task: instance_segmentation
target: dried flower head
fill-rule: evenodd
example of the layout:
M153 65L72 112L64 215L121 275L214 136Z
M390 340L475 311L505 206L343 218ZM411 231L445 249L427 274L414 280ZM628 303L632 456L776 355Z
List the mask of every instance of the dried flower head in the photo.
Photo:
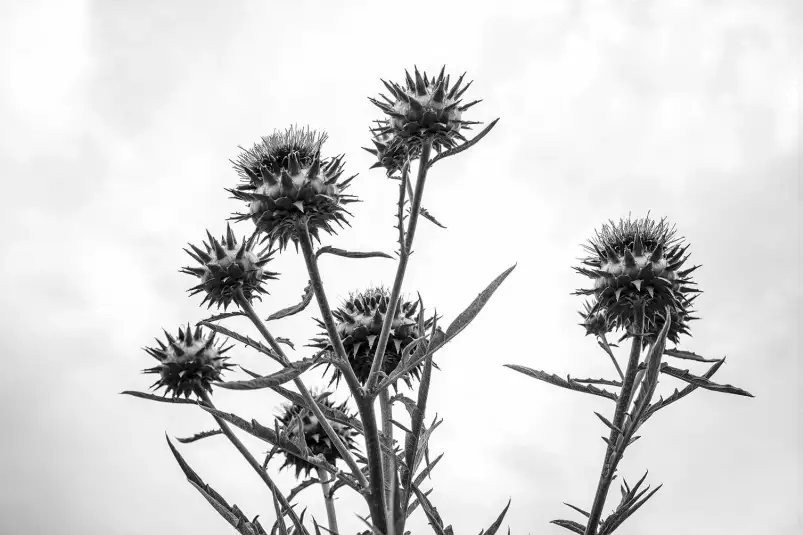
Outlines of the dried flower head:
M414 160L418 155L422 140L430 138L436 151L452 148L460 141L466 141L460 130L470 129L470 125L480 123L462 120L462 113L481 101L477 100L462 105L462 96L472 83L462 85L465 74L461 75L454 85L450 87L450 77L445 75L445 65L437 77L428 78L426 72L422 74L414 68L415 79L406 71L406 85L382 81L392 98L380 93L384 102L371 98L370 100L386 114L387 118L376 122L378 127L372 128L376 149L365 149L377 156L380 161L376 166L398 166L399 160L409 157Z
M256 233L247 241L244 237L240 246L228 224L226 234L219 242L207 231L209 243L203 242L205 251L189 243L192 250L184 249L188 254L199 263L202 267L184 267L179 271L199 277L202 282L188 290L191 296L205 291L204 302L208 302L208 307L214 305L226 307L234 300L236 291L240 289L249 301L254 297L260 298L258 294L267 293L262 286L264 281L276 278L277 274L263 268L272 258L274 251L267 248L259 254L253 252Z
M221 356L234 346L223 347L215 345L215 333L211 332L208 337L204 336L201 327L196 327L193 333L188 323L186 330L178 329L178 338L173 338L166 330L167 346L157 338L158 348L144 347L146 352L161 363L157 366L143 370L143 373L159 373L160 379L150 387L156 390L162 387L166 388L164 395L172 394L173 399L182 395L187 399L191 393L201 396L204 391L212 392L211 382L220 380L222 372L233 366L225 362L229 358Z
M297 404L287 404L282 407L282 413L277 417L288 434L289 441L298 442L300 429L306 446L312 456L323 455L326 461L332 464L342 457L323 428L315 414L309 409ZM330 420L330 424L346 447L353 451L356 446L353 436L358 433L349 426ZM283 452L286 460L280 468L294 467L298 478L302 472L308 477L315 466L291 454ZM333 392L312 393L318 404L343 413L347 417L352 418L356 415L348 411L347 402L337 405L329 399Z
M656 334L663 322L665 307L669 307L672 320L668 338L677 344L679 334L689 334L688 321L696 319L690 315L692 302L696 296L689 297L689 294L699 293L690 275L698 266L680 270L690 255L685 255L688 245L683 246L683 239L675 236L675 228L668 225L664 218L659 221L651 220L648 216L644 219L611 221L602 227L584 248L590 255L581 260L585 266L574 269L594 281L594 289L577 289L577 295L596 295L597 302L586 310L586 316L601 313L605 315L611 329L626 329L623 339L633 334L631 328L637 307L644 306L644 332ZM648 335L644 339L645 344L650 343L653 337Z
M236 199L248 202L248 213L233 215L234 220L253 220L258 230L265 233L268 240L278 242L282 250L291 242L298 243L300 228L305 225L313 238L319 239L320 229L334 235L333 221L341 227L348 222L344 214L351 215L343 206L358 199L343 193L355 175L341 182L337 182L343 173L343 155L321 161L320 149L327 136L308 130L300 131L292 127L284 132L276 132L240 155L235 165L244 183L229 191Z
M384 288L371 288L365 291L351 294L340 309L333 311L338 332L347 354L351 366L358 380L363 384L367 382L384 320L388 312L390 293ZM418 301L406 302L400 299L399 304L393 318L390 334L386 348L382 371L389 375L400 363L403 350L415 340L423 335L420 328L421 314ZM329 338L323 332L323 337L314 339L312 346L326 350L333 351ZM411 387L410 374L414 379L419 379L421 364L402 379ZM342 372L335 367L332 382L339 381ZM429 326L432 320L423 322L425 328ZM323 327L323 323L318 321L319 325Z

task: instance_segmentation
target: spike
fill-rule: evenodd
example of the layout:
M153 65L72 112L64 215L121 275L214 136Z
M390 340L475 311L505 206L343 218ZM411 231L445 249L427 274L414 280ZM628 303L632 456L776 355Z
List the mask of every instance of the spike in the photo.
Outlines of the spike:
M416 86L407 70L405 68L406 82L409 90L415 90Z
M260 171L262 177L264 182L271 186L278 184L278 177L274 174L265 166L261 166Z
M415 70L415 89L418 96L422 96L426 95L426 90L425 83L420 74L416 65Z
M448 96L448 99L453 99L463 80L465 75L467 75L465 71L458 79L454 86L452 88Z
M624 258L624 263L626 267L636 267L636 263L635 258L631 252L630 249L625 249Z
M281 183L284 190L287 191L291 190L295 187L292 179L285 169L282 169L281 174Z
M620 262L621 260L617 253L615 251L610 245L606 243L605 245L605 249L607 257L609 263L616 264Z
M664 245L663 243L659 243L655 250L652 253L650 257L650 261L653 262L658 262L662 258L664 250Z
M211 256L194 245L193 244L189 244L190 246L197 255L202 261L202 263L206 263L211 262L212 258Z
M300 165L296 154L297 153L293 152L288 156L289 170L292 175L297 175L300 171Z
M641 233L637 231L635 238L633 250L634 255L638 256L642 256L644 254L643 249L643 243Z
M226 250L221 246L220 242L210 236L211 241L215 251L217 258L217 260L221 260L227 256Z
M229 223L227 223L227 229L226 242L227 248L232 249L236 246L236 238L233 233L230 227Z

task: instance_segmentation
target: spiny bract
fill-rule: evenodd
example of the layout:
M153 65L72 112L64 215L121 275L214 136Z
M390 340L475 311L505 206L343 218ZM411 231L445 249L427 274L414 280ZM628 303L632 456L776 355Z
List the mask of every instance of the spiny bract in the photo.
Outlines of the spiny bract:
M356 201L356 197L342 193L356 175L337 183L343 172L343 155L321 161L320 150L327 134L318 134L314 131L299 131L292 127L283 133L277 131L265 138L251 150L244 150L234 165L245 183L227 191L233 194L236 199L248 202L248 213L233 215L234 220L253 220L258 230L265 233L265 239L278 242L281 249L285 248L290 241L298 243L300 228L305 225L312 237L318 240L320 229L334 235L331 223L335 222L342 228L343 223L349 224L344 214L352 215L344 209L344 205Z
M336 460L343 458L336 448L313 412L305 407L295 404L287 404L282 407L282 412L277 418L282 424L288 435L288 439L294 442L298 441L298 431L301 427L306 447L310 449L310 455L314 456L321 454L328 463L335 464ZM353 437L358 433L349 426L330 420L330 424L345 446L351 451L356 447ZM280 469L290 466L295 468L297 478L303 470L306 478L316 466L291 454L284 452L285 460ZM318 404L340 412L348 418L354 418L356 414L350 414L347 407L347 402L337 405L329 399L333 392L312 393Z
M165 386L165 397L172 392L174 398L184 395L187 399L192 392L201 397L204 391L212 392L211 382L220 380L222 372L233 366L225 362L229 358L221 356L234 346L224 347L215 345L215 333L211 332L208 337L204 336L201 327L196 327L194 334L188 323L186 330L178 329L178 338L173 338L166 330L167 346L157 338L158 348L145 347L145 351L161 363L157 366L143 370L143 373L159 373L161 378L150 387L156 390Z
M346 351L349 362L358 380L363 384L367 382L384 320L388 312L390 294L385 288L372 288L362 292L354 293L344 302L343 306L333 312L338 332ZM431 320L422 322L421 313L418 309L419 302L404 302L401 298L393 319L390 334L386 348L382 372L389 375L397 366L401 360L403 350L411 343L422 335L420 325L427 327L431 324ZM334 351L327 336L322 338L316 338L312 346L327 350ZM402 379L411 387L410 374L418 380L421 366L420 364ZM343 373L336 367L331 382L338 381ZM323 323L318 319L319 326L323 327Z
M607 318L605 310L599 309L594 300L593 304L586 302L584 304L585 312L577 312L583 319L581 326L585 327L587 336L592 334L599 337L604 335L611 331L611 327Z
M689 315L692 302L696 296L688 297L692 293L699 293L689 275L700 266L679 270L690 255L685 255L688 245L684 246L682 238L676 238L674 226L669 227L665 219L658 221L647 218L606 223L584 249L591 255L581 260L586 267L575 267L576 271L594 280L594 288L576 290L575 295L596 295L597 302L587 310L585 316L599 312L605 313L610 329L624 329L628 332L621 339L629 337L637 305L644 305L644 331L649 334L644 339L645 344L650 343L663 324L666 307L669 307L672 321L668 336L672 342L677 343L679 334L689 334L687 322L696 318Z
M203 242L206 252L189 243L192 250L184 249L190 256L200 263L202 267L184 267L179 271L201 278L201 283L187 290L193 295L202 292L206 293L202 304L208 301L208 307L214 305L226 307L234 300L237 289L242 290L244 297L250 301L253 297L266 292L262 286L264 281L276 278L277 274L264 269L265 264L269 262L274 251L267 249L256 255L252 250L256 237L256 233L239 245L229 225L225 236L219 242L207 231L209 243Z
M389 118L375 122L379 125L373 129L375 149L365 149L379 157L379 162L372 167L385 167L392 172L388 165L398 167L398 163L406 158L415 159L420 151L422 139L430 139L436 151L452 148L460 141L467 141L460 131L480 122L462 120L462 113L481 100L476 100L463 105L461 98L472 82L462 85L465 72L450 88L450 77L445 75L445 65L437 77L428 78L426 72L422 74L414 68L415 80L406 70L406 85L381 80L393 98L380 94L384 102L370 98Z

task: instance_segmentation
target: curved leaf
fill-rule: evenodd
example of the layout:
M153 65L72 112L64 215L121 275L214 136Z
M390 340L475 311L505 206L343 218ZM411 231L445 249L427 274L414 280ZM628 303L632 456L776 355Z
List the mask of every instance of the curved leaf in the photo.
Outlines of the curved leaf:
M304 310L310 303L314 294L311 283L308 283L304 290L302 297L301 302L295 305L279 310L268 317L266 321L270 321L290 316L298 313Z
M614 401L618 399L617 395L606 390L595 387L590 384L584 385L569 379L564 379L554 374L549 374L543 371L531 369L520 365L510 364L505 364L504 366L529 376L554 385L568 389L608 398Z

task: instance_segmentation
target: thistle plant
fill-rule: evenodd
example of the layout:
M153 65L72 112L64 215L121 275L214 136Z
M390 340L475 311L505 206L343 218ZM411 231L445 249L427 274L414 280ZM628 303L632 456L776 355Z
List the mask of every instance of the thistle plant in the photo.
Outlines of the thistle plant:
M753 397L747 392L731 385L714 383L711 378L726 359L707 359L690 351L665 347L668 340L678 345L680 336L690 334L688 323L698 318L691 316L691 304L700 292L690 275L700 266L682 268L689 258L688 247L665 219L655 220L648 217L608 221L583 248L587 254L575 270L593 281L593 288L576 290L575 294L593 296L580 313L587 334L597 336L599 346L613 362L619 379L576 379L569 376L565 379L553 374L519 365L506 366L532 377L564 388L609 399L616 402L612 417L608 418L598 412L594 413L610 433L602 437L606 450L596 493L588 511L573 505L566 505L585 516L584 522L562 519L552 522L574 533L589 535L606 535L612 533L661 488L642 487L646 474L631 488L623 478L621 500L612 513L602 518L608 492L625 452L640 436L636 434L645 422L658 411L700 388L720 392ZM607 333L622 332L618 341L632 340L624 373L612 349L618 345L607 342ZM713 364L705 374L699 376L672 366L664 361L665 357ZM675 378L687 384L681 391L677 389L665 398L656 392L661 375Z
M403 285L421 217L443 228L422 203L430 169L438 161L467 151L493 130L497 118L470 139L466 136L478 122L465 117L478 101L464 98L471 85L462 74L453 81L444 66L436 77L414 68L401 83L381 81L388 93L369 99L382 113L370 129L376 166L399 185L393 207L397 237L395 256L379 251L350 251L322 244L322 240L349 226L354 217L346 208L358 198L346 192L356 175L346 176L345 157L325 154L326 133L304 128L278 129L232 159L239 181L227 189L239 206L229 220L248 228L239 241L229 222L220 240L207 231L207 240L185 250L195 263L179 270L193 277L190 295L203 295L201 304L217 313L188 326L147 351L159 364L144 371L161 377L152 387L165 389L163 396L137 391L123 392L143 399L195 406L211 415L216 427L179 440L184 445L224 434L270 491L275 519L270 533L341 533L333 495L343 488L362 497L366 509L356 512L370 534L408 535L407 518L421 510L437 535L453 535L423 488L442 456L430 457L430 437L443 420L426 420L435 354L475 318L515 266L506 269L443 329L435 308L427 309L422 297ZM638 437L634 434L651 415L697 388L748 395L735 387L713 383L710 379L725 359L719 361L702 377L661 362L664 356L711 362L693 353L664 346L688 332L695 290L684 246L666 222L647 219L606 224L584 249L588 255L576 271L592 279L592 287L576 292L588 297L580 314L586 335L594 335L617 368L618 380L565 379L516 364L509 367L553 384L610 399L617 404L611 419L597 415L610 430L598 491L590 508L587 525L565 519L554 522L576 533L609 534L653 494L625 484L624 499L614 513L601 521L606 495L625 449ZM395 260L395 273L386 285L355 289L339 307L332 309L318 259L327 254L353 259L376 258ZM275 256L288 254L288 244L293 243L309 279L300 302L281 307L271 302L270 328L254 308L282 278L268 267ZM221 410L212 401L213 387L231 390L269 390L286 400L269 424ZM269 533L255 518L251 520L202 480L168 438L168 446L188 480L238 533L253 535ZM297 347L306 354L294 358L297 346L272 327L304 311L314 301L317 307L308 342ZM222 373L235 371L227 352L238 346L248 347L273 362L262 373L244 368L238 379ZM303 490L320 485L327 514L325 526L297 511ZM279 487L269 473L269 461L277 454L300 481L289 493ZM333 391L307 387L309 372L323 367L331 385L345 384L349 397L337 404ZM656 387L661 373L690 383L685 389L655 402ZM234 435L232 425L271 446L262 462ZM621 340L632 339L630 355L623 372L606 335L621 331ZM232 317L247 318L259 333L259 340L222 325ZM482 534L493 535L499 530L510 502ZM218 344L216 336L232 342Z

